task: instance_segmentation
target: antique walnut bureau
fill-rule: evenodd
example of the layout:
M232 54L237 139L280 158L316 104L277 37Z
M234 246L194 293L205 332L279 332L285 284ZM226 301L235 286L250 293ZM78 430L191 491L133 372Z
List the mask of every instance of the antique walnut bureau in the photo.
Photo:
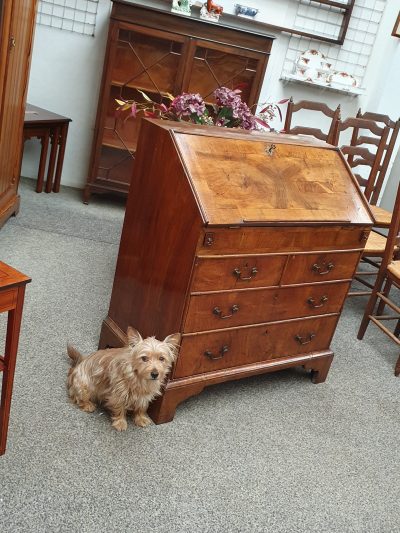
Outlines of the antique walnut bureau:
M325 381L333 356L330 345L350 283L372 224L368 207L339 149L321 142L288 135L260 134L144 119L138 146L137 156L126 212L108 317L103 323L99 347L123 345L126 341L125 332L128 325L136 327L143 336L155 335L161 339L177 330L183 334L180 351L162 397L151 406L150 415L157 424L173 419L176 406L187 397L198 393L207 385L300 365L310 370L314 383Z

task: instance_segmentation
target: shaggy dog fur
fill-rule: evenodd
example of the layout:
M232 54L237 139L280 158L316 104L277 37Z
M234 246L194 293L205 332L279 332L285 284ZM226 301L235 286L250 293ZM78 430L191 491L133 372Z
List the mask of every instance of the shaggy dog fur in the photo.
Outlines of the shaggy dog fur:
M93 412L99 403L110 411L112 419L112 426L118 431L123 431L127 429L126 412L133 412L133 420L136 425L142 427L149 425L151 421L147 414L148 405L150 401L161 394L161 386L175 359L180 340L180 334L169 335L161 342L154 337L142 338L138 331L130 327L127 331L128 344L121 348L100 350L86 357L83 356L69 344L67 350L73 364L68 375L68 390L71 400L86 412Z

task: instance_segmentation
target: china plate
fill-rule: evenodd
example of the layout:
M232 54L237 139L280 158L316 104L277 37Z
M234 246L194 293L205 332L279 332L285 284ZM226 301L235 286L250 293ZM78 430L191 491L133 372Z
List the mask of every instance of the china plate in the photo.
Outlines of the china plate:
M323 68L324 64L326 64L326 59L324 55L319 51L314 49L309 49L311 50L307 50L300 55L297 61L298 67L304 66L309 69L316 69Z
M358 82L356 78L350 74L346 72L333 72L328 76L327 81L330 84L339 85L349 87L356 87L358 86Z

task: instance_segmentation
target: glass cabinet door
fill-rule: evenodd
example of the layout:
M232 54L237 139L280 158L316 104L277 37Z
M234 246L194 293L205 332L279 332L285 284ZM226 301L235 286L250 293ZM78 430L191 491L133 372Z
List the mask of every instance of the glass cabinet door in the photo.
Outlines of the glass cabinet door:
M187 81L187 91L201 94L208 103L213 103L212 93L219 87L224 86L232 89L239 88L242 90L242 100L251 105L256 102L253 89L255 82L259 77L259 72L262 67L264 59L263 55L256 52L214 43L210 43L205 41L196 41L193 50L194 50L190 73L185 78Z
M145 98L140 91L144 92L151 100L159 102L169 101L166 97L167 93L175 94L179 92L181 84L182 60L184 38L169 33L151 30L151 34L146 32L145 28L136 29L121 23L117 30L112 52L113 58L109 74L109 96L106 100L106 110L102 136L102 147L98 167L98 177L105 180L111 180L124 184L129 184L135 154L141 119L129 116L130 111L117 112L118 105L116 100L134 100L138 102L144 102Z

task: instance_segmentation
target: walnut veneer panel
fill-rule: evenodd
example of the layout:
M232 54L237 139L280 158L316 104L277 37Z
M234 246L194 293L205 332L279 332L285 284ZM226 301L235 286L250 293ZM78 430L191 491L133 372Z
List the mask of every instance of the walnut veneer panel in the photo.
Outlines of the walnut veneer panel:
M354 187L349 187L349 171L343 163L339 150L332 147L310 149L306 146L273 143L269 143L264 140L256 141L233 139L228 144L224 137L216 137L198 136L176 133L176 141L186 165L187 170L196 189L207 220L210 225L244 223L256 225L265 221L274 222L320 222L367 223L370 219L367 209L361 204L359 196Z

